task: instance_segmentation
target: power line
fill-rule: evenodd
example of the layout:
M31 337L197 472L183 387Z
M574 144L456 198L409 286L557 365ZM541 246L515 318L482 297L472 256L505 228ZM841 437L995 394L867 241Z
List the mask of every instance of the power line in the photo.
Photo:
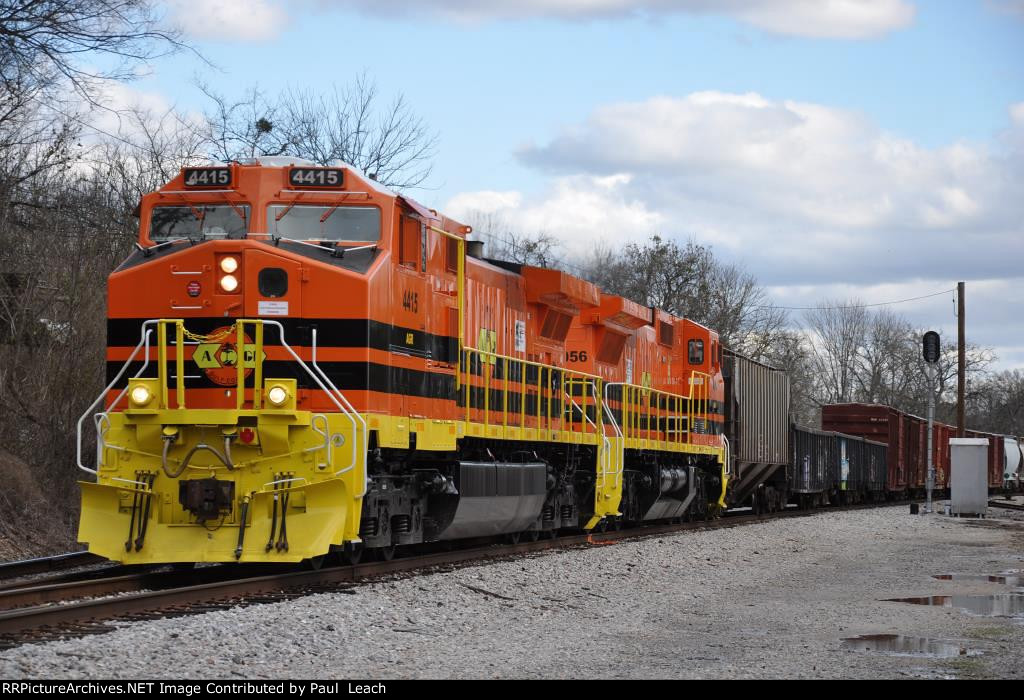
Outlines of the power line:
M921 300L955 292L955 289L949 289L930 294L898 300L866 304L860 304L833 306L790 306L758 305L753 308L773 308L785 310L834 310L867 308L892 305Z

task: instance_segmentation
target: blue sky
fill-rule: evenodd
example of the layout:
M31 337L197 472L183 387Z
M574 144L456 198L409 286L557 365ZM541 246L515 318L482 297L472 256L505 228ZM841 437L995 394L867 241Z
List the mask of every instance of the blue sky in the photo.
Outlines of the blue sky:
M744 265L760 278L778 303L799 306L838 296L878 302L944 290L966 279L973 340L996 347L1003 367L1024 367L1024 4L1018 0L494 0L389 0L224 0L197 5L167 0L166 11L220 70L211 70L188 53L161 60L121 98L200 111L208 106L194 84L197 75L228 96L254 85L271 94L290 86L309 88L349 83L362 70L374 79L384 97L402 93L441 137L433 177L413 197L467 221L487 213L526 233L543 230L563 238L566 255L583 255L596 239L615 245L657 232L712 245L721 257ZM894 307L922 325L951 329L948 298Z

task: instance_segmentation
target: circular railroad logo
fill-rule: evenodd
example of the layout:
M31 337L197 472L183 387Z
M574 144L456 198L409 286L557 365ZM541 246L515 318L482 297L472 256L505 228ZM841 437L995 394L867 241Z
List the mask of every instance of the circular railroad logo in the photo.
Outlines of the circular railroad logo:
M243 381L253 373L256 361L255 352L255 345L248 333L243 336L243 346L241 350L237 347L237 332L230 326L225 326L216 329L207 334L207 338L223 338L218 342L204 342L196 346L192 359L211 381L222 386L236 386L238 379L238 362L242 361ZM261 359L267 358L265 351Z

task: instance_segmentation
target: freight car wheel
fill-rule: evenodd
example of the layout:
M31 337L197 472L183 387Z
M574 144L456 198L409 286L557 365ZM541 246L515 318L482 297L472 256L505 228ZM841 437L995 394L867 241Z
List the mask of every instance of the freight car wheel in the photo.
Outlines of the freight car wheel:
M514 545L519 543L521 538L522 533L518 532L514 532L512 533L508 533L505 537L508 543Z
M532 530L524 533L526 538L529 542L535 542L539 540L542 531L536 530Z

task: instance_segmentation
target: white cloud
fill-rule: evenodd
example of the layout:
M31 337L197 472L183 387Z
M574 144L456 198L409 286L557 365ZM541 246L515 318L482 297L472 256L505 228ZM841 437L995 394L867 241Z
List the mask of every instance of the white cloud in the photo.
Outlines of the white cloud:
M552 175L549 188L537 196L507 197L508 207L492 211L526 234L542 229L559 237L568 253L584 253L601 239L619 244L656 233L712 245L719 256L745 265L787 305L811 305L827 297L861 295L873 302L910 297L953 286L959 279L986 290L984 314L974 313L974 341L1001 347L1012 337L1024 337L1024 262L1024 148L1024 102L1010 107L1007 129L990 143L927 147L881 129L862 115L818 104L770 99L759 94L703 93L605 105L546 144L527 147L518 154L525 163ZM924 309L938 309L934 323L949 322L948 303ZM459 195L450 204L467 205L474 195Z
M273 0L217 0L205 2L195 2L191 0L165 0L171 12L170 19L191 37L203 39L258 41L274 38L289 22L288 14L282 6Z
M522 195L514 191L476 191L478 192L461 193L450 200L445 208L445 212L457 217L468 212L474 212L482 214L490 214L509 209L514 209L520 206L522 199Z
M689 201L696 213L726 206L740 216L746 211L804 228L827 230L885 230L905 233L988 225L1012 219L1011 202L1024 200L1024 188L1005 170L1013 165L989 153L985 147L960 143L932 150L883 131L858 114L817 104L770 100L760 95L701 92L680 98L658 97L644 101L606 105L596 110L584 123L566 130L549 144L525 148L520 155L526 163L560 174L589 174L632 173L643 200L672 208L674 202Z
M461 221L475 221L482 215L496 215L501 224L510 230L529 234L548 233L557 237L564 252L577 257L584 257L596 243L602 242L619 246L627 242L642 240L662 227L665 222L660 214L650 211L643 202L629 196L624 189L631 179L627 174L607 177L574 176L556 179L542 197L528 201L518 192L497 193L488 191L462 193L450 199L442 210Z
M468 0L348 0L347 4L370 14L389 15L401 13L433 14L457 22L472 23L506 19L523 19L537 17L571 20L581 20L677 14L723 14L771 32L786 35L848 39L860 39L878 36L906 27L914 20L915 8L905 0L494 0L484 3Z

